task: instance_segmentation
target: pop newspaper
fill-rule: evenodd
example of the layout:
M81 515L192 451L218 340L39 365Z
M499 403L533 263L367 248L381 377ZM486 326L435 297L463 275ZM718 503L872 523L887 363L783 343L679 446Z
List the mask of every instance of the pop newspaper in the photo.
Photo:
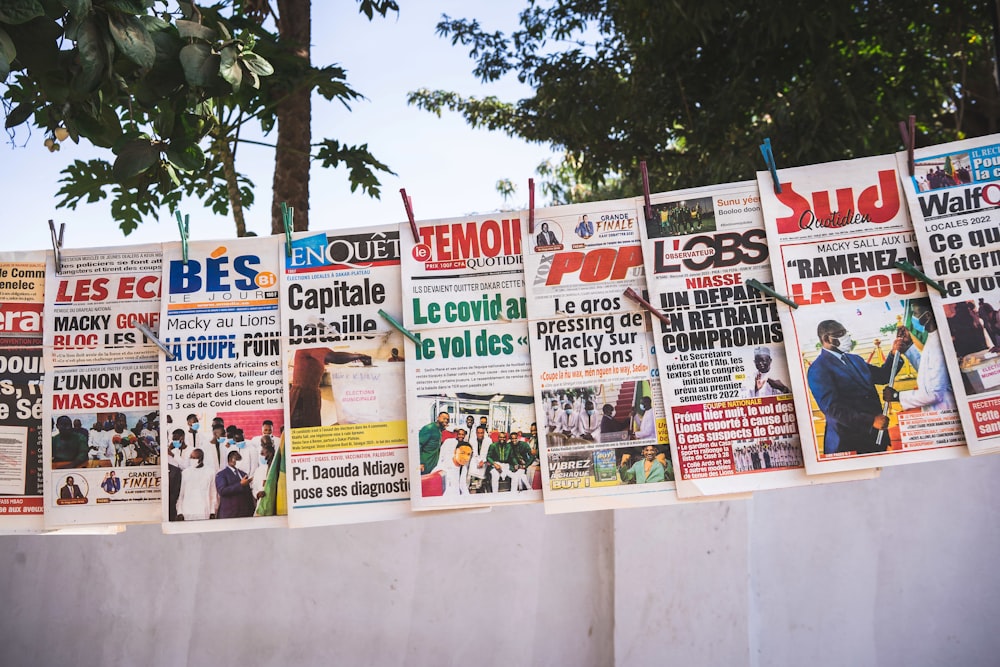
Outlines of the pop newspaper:
M946 382L936 388L941 400L911 402L930 382L941 383L940 352L914 323L927 304L927 284L896 267L898 259L920 266L919 251L903 198L894 156L888 155L780 170L780 194L767 171L757 174L776 290L794 300L799 308L779 307L806 468L809 474L954 458L967 454L951 390Z

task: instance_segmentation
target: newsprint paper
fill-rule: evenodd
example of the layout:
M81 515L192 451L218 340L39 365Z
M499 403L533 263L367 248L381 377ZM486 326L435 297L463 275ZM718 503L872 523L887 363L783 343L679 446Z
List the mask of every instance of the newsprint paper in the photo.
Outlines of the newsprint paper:
M677 503L674 476L648 312L623 294L629 287L641 296L646 285L635 201L631 199L537 209L533 234L529 234L526 221L522 223L531 351L545 509L549 513Z
M414 510L475 507L542 500L537 459L529 442L532 424L536 421L531 376L519 217L514 213L420 222L418 243L407 224L400 225L404 324L421 341L418 345L407 339L405 361L411 498Z
M191 242L184 262L181 243L165 244L160 338L172 352L172 360L161 354L162 402L161 439L164 449L160 470L168 481L162 509L164 532L191 532L286 526L286 500L283 464L284 390L280 337L278 275L284 250L284 236Z
M57 274L54 253L48 253L45 320L46 365L45 404L51 412L44 421L44 441L46 445L46 527L159 521L161 498L159 423L159 349L134 325L141 322L154 332L159 328L162 252L160 244L127 247L61 250L61 270Z
M940 367L942 360L937 341L917 325L928 309L927 284L895 267L896 260L921 263L896 170L895 157L890 155L778 170L782 192L776 194L768 171L757 174L776 291L792 297L799 308L779 308L806 467L809 474L953 458L967 454L955 408L954 396ZM917 404L907 399L933 378L941 399Z
M652 214L642 229L646 271L651 302L669 321L654 320L660 377L664 395L678 496L683 497L737 493L807 484L873 477L872 472L806 476L776 299L745 285L751 279L770 286L771 270L756 181L750 181L653 195Z
M923 315L919 324L944 354L944 366L939 357L933 360L940 374L947 368L970 453L979 454L1000 451L1000 134L920 149L914 151L915 169L913 177L908 177L907 154L898 154L897 161L924 264L924 271L947 287L946 296L931 288L932 314ZM918 388L913 398L935 396L943 381Z
M289 427L289 525L294 527L382 520L411 516L407 452L404 337L379 314L380 309L400 322L402 315L398 227L394 225L342 231L294 234L291 256L285 256L281 284L287 394L285 420Z

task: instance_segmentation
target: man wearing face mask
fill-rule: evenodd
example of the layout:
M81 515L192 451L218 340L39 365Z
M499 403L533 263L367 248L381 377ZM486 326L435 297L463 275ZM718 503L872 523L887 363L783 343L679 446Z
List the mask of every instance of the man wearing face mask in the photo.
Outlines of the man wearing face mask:
M854 346L853 338L842 324L833 320L824 320L817 326L817 334L823 349L807 371L808 386L818 406L826 418L823 451L824 457L836 453L853 452L864 454L885 451L889 444L889 437L884 435L880 444L876 444L879 431L888 429L889 420L882 412L882 404L874 385L889 383L894 358L904 343L900 337L894 340L891 352L880 367L869 364L861 357L850 353Z
M187 468L190 464L191 449L186 444L184 440L184 433L183 429L174 429L172 433L172 439L167 454L169 463L176 466L182 470Z
M883 400L899 402L903 409L920 408L924 411L957 410L956 403L945 364L939 333L929 300L919 298L911 303L913 328L919 332L926 332L927 336L922 352L911 346L903 352L918 372L916 382L916 389L899 392L889 385L883 389Z
M579 416L577 423L577 436L589 441L595 441L599 435L601 424L601 415L597 414L595 407L592 401L589 400L585 402L583 411Z
M253 515L254 505L250 487L251 479L241 470L237 466L242 457L240 451L230 451L227 458L227 466L218 472L215 476L215 488L219 496L219 506L217 514L218 519L249 517Z
M190 465L181 472L180 490L176 502L177 520L202 520L215 518L216 497L215 472L209 467L204 464L204 455L201 449L195 448L190 455Z
M639 419L638 426L635 432L635 439L639 440L644 439L657 439L656 425L654 412L652 408L652 399L648 396L642 396L636 415Z

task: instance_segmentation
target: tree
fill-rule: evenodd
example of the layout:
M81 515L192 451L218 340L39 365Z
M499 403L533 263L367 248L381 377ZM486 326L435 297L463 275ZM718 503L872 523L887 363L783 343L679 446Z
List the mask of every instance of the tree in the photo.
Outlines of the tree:
M451 91L421 89L410 94L410 102L440 115L444 110L459 111L472 126L501 131L565 151L568 161L554 179L564 201L574 201L584 183L584 197L619 193L623 182L634 194L640 187L638 162L648 161L652 189L665 190L752 178L763 166L758 147L764 137L771 137L778 166L791 166L891 152L900 149L897 121L916 114L919 146L997 131L1000 103L994 77L990 14L996 11L994 3L969 0L949 2L878 0L818 4L789 0L756 3L636 0L530 0L520 15L520 28L509 36L485 30L476 20L442 18L437 32L470 49L477 77L489 82L511 73L534 88L534 95L516 102L466 97Z
M65 169L58 206L73 208L81 202L94 202L111 195L112 212L126 234L161 207L175 208L183 195L196 196L221 215L232 211L238 235L246 235L242 209L253 204L253 184L236 170L236 155L244 125L257 123L265 135L277 127L276 174L273 186L272 230L281 230L280 201L296 207L295 229L308 228L308 173L312 159L327 167L347 163L353 189L379 196L378 171L392 173L368 151L367 145L347 146L329 138L311 146L311 91L345 104L361 96L347 84L344 70L336 66L314 67L309 60L309 0L279 0L276 13L265 0L236 0L205 7L181 0L172 11L166 2L149 0L5 0L0 6L0 79L8 84L2 95L8 132L29 122L44 131L49 150L58 150L60 141L84 139L113 153L113 163L102 159L74 162ZM394 0L358 0L360 11L370 18L399 8Z

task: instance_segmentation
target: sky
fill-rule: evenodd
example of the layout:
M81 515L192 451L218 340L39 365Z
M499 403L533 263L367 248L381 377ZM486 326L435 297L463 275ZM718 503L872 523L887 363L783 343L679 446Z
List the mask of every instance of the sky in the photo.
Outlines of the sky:
M473 63L463 46L452 46L449 39L437 36L434 30L443 13L455 18L477 18L485 29L511 31L524 0L496 0L485 4L445 0L430 3L402 0L400 13L368 22L352 0L312 3L313 64L338 64L347 70L347 82L368 99L353 102L351 112L339 104L313 99L313 143L329 136L349 145L367 143L370 151L398 175L381 175L382 200L351 192L346 169L311 169L310 229L340 229L406 221L399 188L407 188L417 220L457 217L526 205L527 183L538 164L553 155L547 146L526 143L497 132L470 129L458 114L446 112L441 117L406 105L407 93L420 88L444 89L478 97L492 95L512 102L531 93L513 78L485 86L472 75ZM60 171L74 160L113 159L109 152L66 141L59 152L50 153L43 144L43 132L27 133L22 125L12 146L9 140L0 145L0 189L4 210L0 217L0 250L27 250L51 248L48 219L65 224L64 247L100 247L180 240L173 212L163 209L157 220L147 219L127 237L111 217L108 201L78 205L76 211L57 207ZM246 214L247 228L261 235L269 234L273 149L243 144L239 149L236 166L254 182L257 202ZM226 239L236 235L232 218L217 216L196 200L185 200L180 212L189 215L191 240ZM513 179L519 192L506 204L494 186L502 178Z

